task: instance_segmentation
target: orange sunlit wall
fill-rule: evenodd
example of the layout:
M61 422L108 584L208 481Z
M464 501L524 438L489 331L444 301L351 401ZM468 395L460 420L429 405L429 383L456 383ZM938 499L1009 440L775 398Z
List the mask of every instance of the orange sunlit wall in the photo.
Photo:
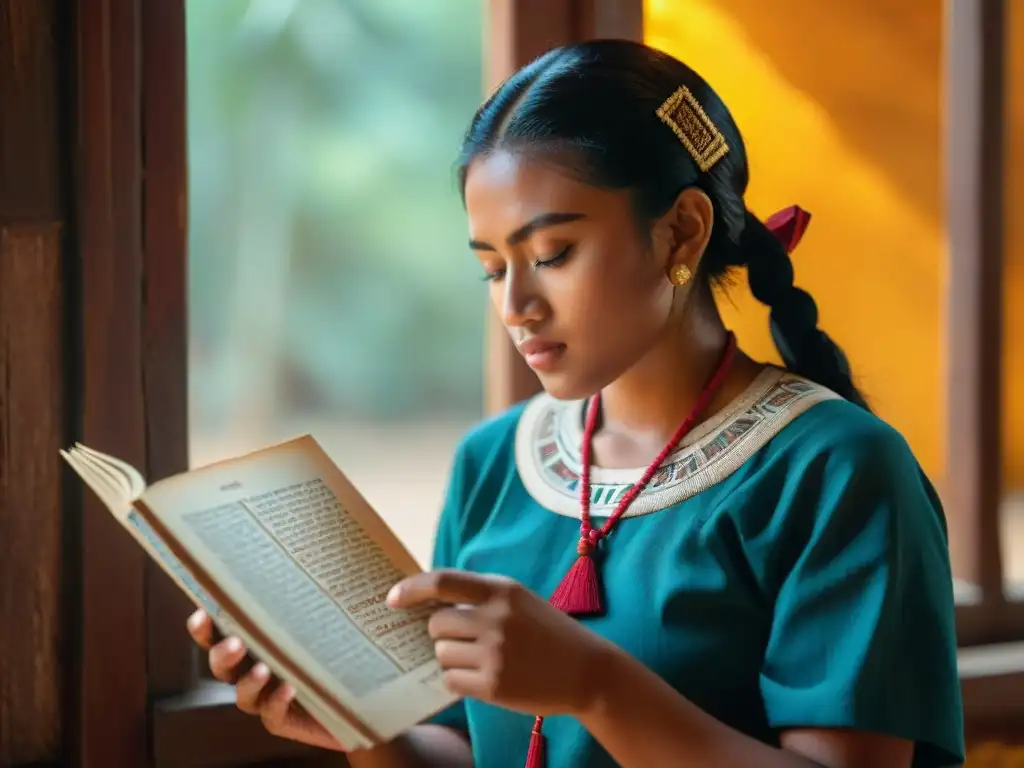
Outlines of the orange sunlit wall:
M815 218L794 258L798 283L810 291L818 302L822 326L846 348L859 382L878 413L905 435L928 472L939 479L944 461L944 360L943 356L944 222L941 172L942 0L912 0L902 3L829 3L801 0L645 0L645 41L685 61L708 80L729 106L744 135L752 168L747 206L762 216L795 202L810 210ZM1024 303L1011 297L1024 298L1024 225L1011 223L1008 242L1005 442L1007 487L1024 487L1024 388L1011 385L1024 379ZM762 357L777 360L768 332L767 311L739 284L720 305L747 348ZM1011 141L1011 201L1015 184L1024 195L1024 168ZM1011 70L1024 76L1024 31L1016 35ZM1012 105L1012 137L1022 136L1024 101ZM1014 28L1023 27L1024 14L1015 14Z

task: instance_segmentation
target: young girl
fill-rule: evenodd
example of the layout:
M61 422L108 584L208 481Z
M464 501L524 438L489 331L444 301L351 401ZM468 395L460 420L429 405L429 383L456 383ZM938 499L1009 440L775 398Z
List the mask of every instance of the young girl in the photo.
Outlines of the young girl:
M744 207L748 170L742 137L721 100L697 74L667 55L635 43L599 40L551 51L510 78L477 112L466 137L459 169L472 244L509 332L546 392L479 425L459 446L436 543L436 569L398 584L389 599L395 607L438 601L430 629L448 686L466 699L387 746L348 755L355 768L406 766L701 768L931 768L964 760L951 573L941 504L901 436L871 413L854 385L845 356L818 326L815 302L794 284L790 256L809 219L795 207L764 223ZM737 349L717 310L712 291L736 267L745 267L753 294L771 308L771 329L786 369L755 362ZM237 681L238 704L278 735L338 747L292 700L292 689L270 685L261 663ZM212 647L209 661L218 678L229 681L246 652L235 637ZM199 613L189 623L197 642L210 648L211 623Z

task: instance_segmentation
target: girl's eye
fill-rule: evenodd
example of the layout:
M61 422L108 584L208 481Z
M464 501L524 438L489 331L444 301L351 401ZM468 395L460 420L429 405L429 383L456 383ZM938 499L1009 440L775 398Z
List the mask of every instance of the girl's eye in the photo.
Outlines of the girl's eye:
M564 263L571 253L572 249L572 246L566 246L560 253L546 260L539 260L534 263L534 267L555 267Z
M487 272L481 279L487 282L497 280L504 276L506 270L502 269L498 269L493 271Z
M554 256L547 259L534 261L534 267L557 267L564 263L570 255L572 250L572 246L567 246L560 252ZM506 270L502 268L487 272L482 278L485 281L491 281L498 280L504 277Z

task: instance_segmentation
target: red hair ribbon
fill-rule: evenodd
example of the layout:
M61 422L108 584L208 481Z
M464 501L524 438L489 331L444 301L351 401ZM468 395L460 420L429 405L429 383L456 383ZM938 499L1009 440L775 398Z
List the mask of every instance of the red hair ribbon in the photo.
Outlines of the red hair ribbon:
M811 214L798 206L794 205L779 211L771 216L765 221L765 225L779 241L788 253L792 253L802 238L810 222Z

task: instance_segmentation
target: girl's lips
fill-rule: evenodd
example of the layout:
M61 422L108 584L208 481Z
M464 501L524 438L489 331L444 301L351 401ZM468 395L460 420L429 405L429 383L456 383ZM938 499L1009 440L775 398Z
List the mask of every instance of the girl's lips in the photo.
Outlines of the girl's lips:
M531 337L518 345L519 350L530 367L536 370L542 370L549 369L556 365L566 348L564 344L535 337Z

